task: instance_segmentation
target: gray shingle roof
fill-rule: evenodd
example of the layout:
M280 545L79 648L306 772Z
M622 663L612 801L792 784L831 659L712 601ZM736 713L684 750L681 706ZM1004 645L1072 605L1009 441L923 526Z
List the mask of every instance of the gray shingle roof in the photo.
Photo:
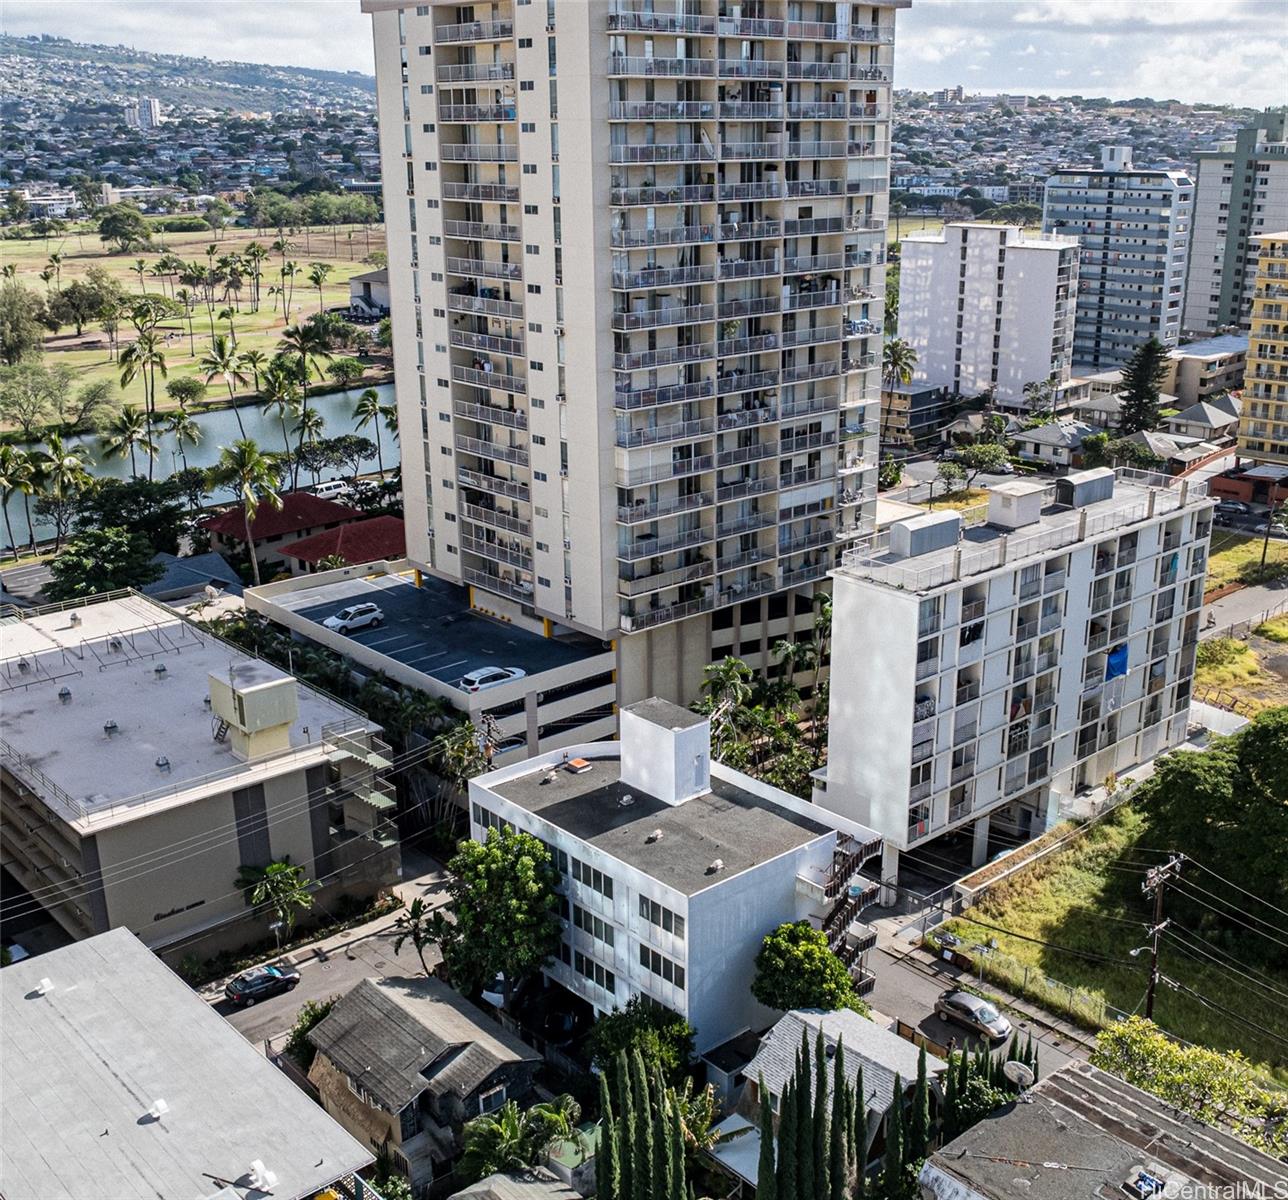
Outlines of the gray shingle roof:
M550 1173L542 1168L536 1168L520 1173L498 1173L487 1177L453 1195L449 1200L579 1200L579 1193L566 1186Z
M310 1042L338 1068L391 1112L399 1110L426 1089L440 1095L451 1091L466 1097L501 1066L524 1061L539 1061L540 1056L439 980L395 978L379 980L367 978L337 1002L329 1015L308 1034Z
M843 1043L846 1068L853 1082L862 1067L868 1109L884 1113L889 1108L894 1094L894 1075L899 1074L906 1085L916 1080L920 1048L851 1010L828 1012L810 1009L792 1011L784 1015L765 1036L758 1052L744 1072L749 1081L763 1076L765 1087L780 1096L795 1069L795 1059L805 1031L812 1046L820 1027L828 1048ZM927 1053L927 1071L931 1077L947 1068L947 1063Z

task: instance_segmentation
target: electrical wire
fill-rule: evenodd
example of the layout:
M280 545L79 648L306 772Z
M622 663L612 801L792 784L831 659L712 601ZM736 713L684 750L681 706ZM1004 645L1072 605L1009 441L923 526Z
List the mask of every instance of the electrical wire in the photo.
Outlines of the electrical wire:
M1288 1039L1243 1016L1232 1011L1178 981L1163 977L1172 986L1191 997L1203 1006L1222 1013L1239 1024L1243 1025L1288 1047Z
M1174 919L1168 926L1168 932L1174 935L1178 933L1190 942L1197 942L1210 951L1262 981L1271 990L1276 990L1288 998L1288 988L1281 987L1286 981L1274 978L1240 959L1229 951L1196 933L1181 926Z
M1194 903L1209 910L1219 917L1232 921L1246 928L1252 933L1259 935L1288 950L1288 942L1261 929L1238 916L1222 910L1192 894L1189 889L1196 886L1187 880L1172 880L1169 886ZM1199 887L1198 890L1209 896L1214 895ZM1241 913L1244 910L1235 910Z
M1288 919L1288 911L1279 908L1265 899L1226 879L1196 860L1187 858L1187 863L1212 876L1228 886L1255 900Z
M1028 942L1041 945L1052 950L1093 961L1097 961L1132 970L1146 970L1143 964L1117 959L1092 952L1058 945L1033 936L1020 933L978 919L964 914L958 919L966 923L987 929Z
M1277 1000L1261 991L1254 991L1252 985L1264 988L1268 992L1274 990L1259 984L1256 980L1213 956L1205 954L1196 947L1191 948L1178 940L1169 944L1171 949L1180 952L1195 963L1204 966L1216 966L1227 972L1250 981L1249 983L1240 983L1239 979L1228 979L1234 986L1239 987L1261 1004L1276 1007L1288 1015L1288 999Z

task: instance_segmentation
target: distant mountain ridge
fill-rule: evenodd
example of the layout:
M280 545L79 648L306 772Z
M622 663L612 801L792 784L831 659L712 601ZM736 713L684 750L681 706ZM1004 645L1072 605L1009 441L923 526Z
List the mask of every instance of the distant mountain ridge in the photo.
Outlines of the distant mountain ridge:
M292 108L308 103L350 108L374 108L375 77L361 73L233 61L134 50L128 47L79 43L56 37L0 35L0 84L36 81L49 87L54 96L67 87L74 90L61 93L82 103L118 99L135 95L155 96L167 105L254 110Z

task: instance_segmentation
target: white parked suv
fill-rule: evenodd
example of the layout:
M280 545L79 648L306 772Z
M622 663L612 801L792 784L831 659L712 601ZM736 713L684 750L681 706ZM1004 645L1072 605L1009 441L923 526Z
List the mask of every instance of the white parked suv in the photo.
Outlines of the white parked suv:
M384 619L382 610L375 604L370 602L351 605L325 619L322 623L329 630L347 634L360 629L382 625Z
M520 668L486 667L472 671L461 678L457 685L460 689L470 692L477 692L525 677L526 672Z

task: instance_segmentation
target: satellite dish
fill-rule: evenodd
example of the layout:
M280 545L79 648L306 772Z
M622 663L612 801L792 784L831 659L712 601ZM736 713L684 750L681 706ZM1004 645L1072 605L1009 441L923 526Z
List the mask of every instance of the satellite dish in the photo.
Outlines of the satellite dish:
M1017 1085L1021 1090L1033 1086L1035 1079L1033 1070L1026 1064L1018 1060L1010 1060L1003 1063L1003 1074L1011 1082Z

